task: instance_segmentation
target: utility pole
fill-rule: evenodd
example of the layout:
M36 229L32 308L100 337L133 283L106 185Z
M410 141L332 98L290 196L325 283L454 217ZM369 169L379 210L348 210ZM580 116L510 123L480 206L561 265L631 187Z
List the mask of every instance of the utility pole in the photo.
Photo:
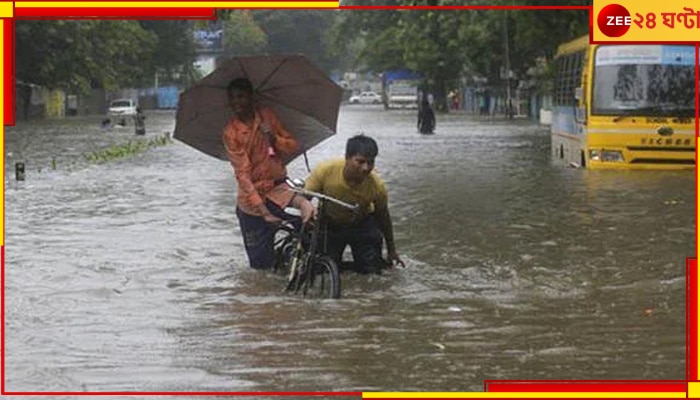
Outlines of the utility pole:
M508 23L509 19L507 10L504 11L505 16L504 23L504 36L505 58L505 69L507 90L506 93L507 97L506 102L506 114L511 120L513 116L511 108L512 103L511 90L511 71L509 41Z
M158 91L159 85L159 77L158 70L157 67L155 71L154 82L154 90L155 106L154 104L155 109L159 109L159 95Z

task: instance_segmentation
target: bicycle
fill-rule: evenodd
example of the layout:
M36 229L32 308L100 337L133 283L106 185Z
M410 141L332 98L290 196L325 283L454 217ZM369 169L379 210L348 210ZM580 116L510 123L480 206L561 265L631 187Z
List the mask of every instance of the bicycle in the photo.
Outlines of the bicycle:
M304 189L304 182L298 179L292 180L288 179L287 183L294 193L319 200L315 219L307 224L301 224L298 219L288 219L280 225L277 232L280 237L276 239L274 245L276 257L275 269L287 270L287 281L284 291L297 293L301 292L305 296L316 298L329 298L338 299L341 295L341 287L339 267L333 259L321 251L321 240L325 240L325 221L324 210L326 202L329 201L354 211L358 209L359 205L352 205L326 195ZM293 212L288 209L284 211L293 216Z

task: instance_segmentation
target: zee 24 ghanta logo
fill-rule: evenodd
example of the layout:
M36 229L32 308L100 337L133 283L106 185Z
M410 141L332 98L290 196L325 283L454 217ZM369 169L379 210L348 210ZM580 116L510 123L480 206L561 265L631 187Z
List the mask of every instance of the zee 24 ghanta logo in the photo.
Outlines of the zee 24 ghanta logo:
M632 22L632 18L628 10L624 7L618 4L610 4L601 9L598 15L597 20L598 27L602 33L609 37L619 37L628 32Z

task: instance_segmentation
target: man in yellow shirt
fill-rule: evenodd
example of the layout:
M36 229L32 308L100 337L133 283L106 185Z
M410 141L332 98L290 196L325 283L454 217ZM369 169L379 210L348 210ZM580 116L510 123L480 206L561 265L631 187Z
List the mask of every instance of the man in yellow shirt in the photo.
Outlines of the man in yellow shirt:
M318 165L312 172L305 185L306 189L328 195L348 203L359 205L359 210L355 212L329 202L325 206L327 225L326 253L340 264L344 248L349 245L352 251L355 269L360 272L369 273L379 273L386 263L382 258L382 238L386 243L389 266L398 265L405 266L395 249L392 223L388 208L388 196L384 183L373 170L378 148L375 140L362 134L351 138L347 141L345 158L327 161Z

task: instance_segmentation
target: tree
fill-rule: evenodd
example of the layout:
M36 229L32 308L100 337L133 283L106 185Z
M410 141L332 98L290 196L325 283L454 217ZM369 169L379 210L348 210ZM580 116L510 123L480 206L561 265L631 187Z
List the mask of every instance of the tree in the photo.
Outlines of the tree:
M265 48L267 44L267 36L263 30L257 24L248 10L230 10L230 12L222 13L223 41L224 50L228 56L237 56L254 54L262 52Z
M181 81L186 84L193 79L195 53L191 21L181 20L145 20L140 22L142 28L154 34L157 39L152 56L152 62L148 62L148 66L144 66L144 84L149 83L156 73L165 78L176 82L175 76L179 76Z
M334 26L338 10L258 10L252 12L253 18L261 29L266 33L268 41L266 51L271 54L281 54L300 53L305 55L320 68L328 72L335 68L338 63L337 56L329 52L327 38L329 30Z
M129 85L141 79L144 71L143 67L150 61L156 40L155 36L141 28L137 21L118 21L98 20L76 21L47 21L17 21L16 26L16 68L18 80L43 86L53 89L58 88L76 92L84 92L92 88L111 88Z
M406 67L403 58L402 46L398 34L398 24L401 18L400 10L392 9L384 10L343 10L338 13L335 26L331 28L329 41L332 49L331 54L341 57L340 62L353 68L368 69L379 71ZM342 0L341 5L385 5L383 1L377 0L362 1L358 0ZM400 5L398 1L390 1L388 5ZM342 59L342 55L349 56L353 59Z
M501 76L506 69L506 43L508 50L509 68L518 76L522 76L543 57L551 58L558 44L585 33L588 27L588 13L583 10L430 10L391 9L387 10L345 10L333 30L335 43L341 51L362 44L361 49L355 53L355 64L377 71L399 68L409 68L424 75L427 88L435 93L439 108L444 108L443 102L447 88L458 84L459 80L474 77L486 78L489 85L496 86L506 85ZM391 1L369 0L370 5L427 5L422 0L395 0ZM516 5L514 0L473 0L469 5ZM461 0L430 0L427 4L436 6L463 5ZM551 5L551 1L540 0L517 1L518 5ZM343 5L366 5L368 1L356 0L343 0ZM591 0L572 0L566 4L590 6Z
M425 81L425 88L435 95L436 111L448 112L447 99L447 91L458 86L465 60L459 39L459 12L451 10L429 10L425 12L405 11L399 35L404 46L404 59L407 67L414 71L418 71L423 74Z
M334 31L335 41L341 49L359 41L364 42L364 47L359 53L356 65L364 65L366 69L378 71L397 69L408 69L421 73L424 77L424 88L436 94L437 110L447 110L445 97L447 90L459 80L464 62L463 50L460 46L458 34L460 12L451 10L389 10L350 10L348 15L343 17ZM418 5L405 0L402 5ZM356 3L350 0L343 3Z
M85 58L85 63L90 62L90 68L83 71L83 75L91 78L91 87L110 89L121 87L132 87L139 86L151 74L146 74L153 62L153 55L158 42L157 36L141 27L138 21L98 20L88 35L89 44L84 50L89 56Z

